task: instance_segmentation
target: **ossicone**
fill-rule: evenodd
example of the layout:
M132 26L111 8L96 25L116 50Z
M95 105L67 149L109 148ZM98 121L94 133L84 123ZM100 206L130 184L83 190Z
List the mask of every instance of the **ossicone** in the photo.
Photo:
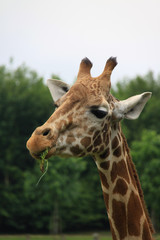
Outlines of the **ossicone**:
M86 57L83 59L82 60L80 64L78 75L77 79L78 78L80 78L84 76L84 75L88 75L91 76L90 73L90 69L91 69L93 65L91 61Z

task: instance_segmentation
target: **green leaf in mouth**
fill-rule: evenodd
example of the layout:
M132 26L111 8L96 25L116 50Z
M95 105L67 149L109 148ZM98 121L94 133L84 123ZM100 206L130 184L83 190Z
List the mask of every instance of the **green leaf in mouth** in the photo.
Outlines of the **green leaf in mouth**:
M36 188L39 184L39 183L44 176L48 170L48 161L49 160L45 159L49 151L49 148L48 148L42 152L40 156L40 161L39 159L40 163L40 169L42 172L43 173L39 179L36 185Z
M45 162L48 163L48 161L49 160L45 159L49 151L49 148L48 148L42 152L40 156L41 160L40 158L40 169L42 172L43 173L46 171L45 166Z

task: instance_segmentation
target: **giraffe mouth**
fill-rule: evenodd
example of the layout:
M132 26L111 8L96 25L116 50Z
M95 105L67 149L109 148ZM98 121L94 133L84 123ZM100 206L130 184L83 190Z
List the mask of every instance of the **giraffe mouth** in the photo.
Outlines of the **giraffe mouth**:
M37 160L41 160L42 156L47 149L48 149L48 153L45 155L45 159L47 159L51 157L54 153L56 150L56 145L53 146L48 148L46 148L43 150L39 152L34 153L36 152L30 152L31 156L35 159Z

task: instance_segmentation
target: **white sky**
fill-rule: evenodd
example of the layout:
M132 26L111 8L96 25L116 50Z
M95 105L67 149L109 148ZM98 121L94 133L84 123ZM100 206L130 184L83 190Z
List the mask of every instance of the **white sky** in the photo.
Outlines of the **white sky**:
M16 67L25 62L27 66L35 70L46 79L50 77L52 73L57 74L65 81L71 84L76 77L81 59L87 56L93 63L92 74L94 77L100 75L102 71L106 61L110 56L117 56L118 64L112 76L112 82L122 79L126 76L134 78L137 74L144 75L151 69L157 75L160 71L160 0L0 0L0 64L8 64L10 56L14 58L14 66Z

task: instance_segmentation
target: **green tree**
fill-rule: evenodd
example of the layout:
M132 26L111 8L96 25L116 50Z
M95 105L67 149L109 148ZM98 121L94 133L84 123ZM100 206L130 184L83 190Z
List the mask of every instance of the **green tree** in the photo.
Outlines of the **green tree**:
M26 141L34 128L46 120L51 113L51 99L47 88L43 83L43 79L38 76L36 72L30 70L23 65L12 71L3 66L0 67L0 138L1 142L0 147L0 190L1 194L0 201L0 225L3 231L11 230L12 231L23 231L25 228L21 221L24 216L23 214L25 206L24 207L23 185L25 169L32 169L34 166L34 161L29 155L25 145Z

